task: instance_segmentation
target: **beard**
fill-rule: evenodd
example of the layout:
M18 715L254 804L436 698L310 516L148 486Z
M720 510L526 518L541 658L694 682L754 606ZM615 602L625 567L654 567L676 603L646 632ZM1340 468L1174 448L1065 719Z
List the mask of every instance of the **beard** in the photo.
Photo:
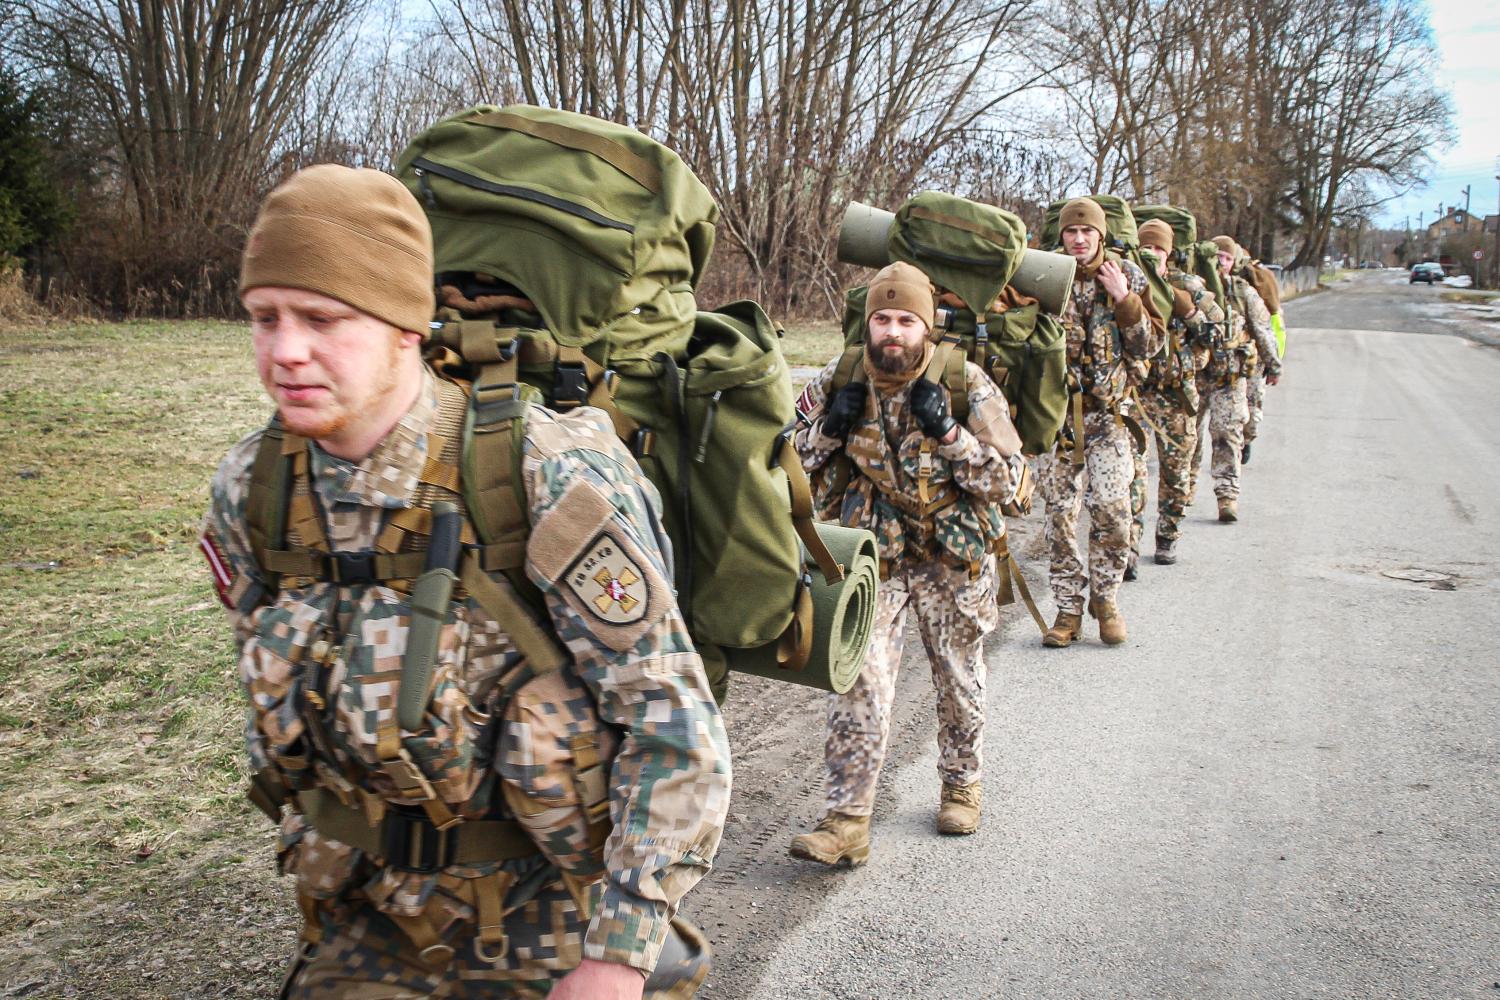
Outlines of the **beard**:
M900 375L911 371L922 360L925 345L919 342L916 346L904 348L894 353L887 352L883 347L878 350L872 340L866 344L866 353L873 367L877 370L890 375Z

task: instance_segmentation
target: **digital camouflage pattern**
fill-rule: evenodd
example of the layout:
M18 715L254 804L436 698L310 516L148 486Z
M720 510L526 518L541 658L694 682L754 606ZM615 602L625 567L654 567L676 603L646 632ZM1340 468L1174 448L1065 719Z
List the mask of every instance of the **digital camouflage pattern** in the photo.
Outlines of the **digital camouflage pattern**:
M1084 427L1076 428L1072 406L1056 449L1039 458L1038 484L1046 505L1045 538L1050 557L1049 580L1059 610L1082 614L1086 590L1096 601L1114 602L1131 550L1132 516L1131 486L1135 478L1134 446L1117 413L1131 386L1132 372L1162 349L1164 327L1157 327L1142 305L1149 292L1145 273L1130 260L1119 260L1134 297L1116 306L1101 283L1080 269L1075 278L1072 298L1063 320L1068 333L1069 385L1083 394ZM1078 513L1086 506L1090 519L1088 568L1086 572L1076 538ZM1082 434L1083 464L1074 465L1074 443Z
M324 918L325 937L311 956L293 971L284 995L289 1000L424 1000L428 998L488 997L543 998L555 982L578 964L582 957L577 927L582 923L576 904L566 890L549 881L504 920L508 948L499 962L480 956L473 943L457 949L451 961L436 966L424 961L405 933L373 907L343 901L330 905ZM461 892L462 880L455 875L439 877L437 893ZM546 864L539 859L531 867L546 870Z
M1266 390L1265 367L1257 361L1246 381L1247 403L1247 420L1243 436L1246 444L1256 439L1262 418Z
M805 422L794 439L805 468L827 490L827 481L816 474L843 450L855 466L843 496L819 496L823 509L834 511L843 525L873 530L881 547L882 577L869 652L859 679L845 695L830 695L825 761L827 809L853 815L870 815L885 751L895 682L903 650L907 609L914 609L938 694L940 770L944 780L965 784L980 778L984 716L984 669L982 641L998 622L996 565L990 548L1006 529L998 505L1013 500L1023 459L1006 459L988 440L995 425L1009 425L1008 406L998 388L975 364L964 365L970 412L955 441L931 451L926 504L920 493L923 441L931 447L907 406L910 385L885 394L870 386L864 418L851 429L847 442L822 434L822 420L838 359L834 359L808 386L799 405Z
M937 768L943 783L965 785L982 778L985 683L983 640L998 623L996 566L993 556L985 558L979 577L932 562L906 568L882 582L878 595L870 649L859 677L848 693L830 696L825 749L827 811L870 816L886 751L896 683L903 654L908 609L914 612L936 689L939 757Z
M1202 462L1202 439L1205 422L1212 440L1211 465L1215 496L1236 500L1240 493L1239 478L1246 428L1251 418L1249 402L1249 376L1259 363L1267 374L1279 375L1283 367L1277 355L1268 311L1259 295L1243 277L1231 277L1227 282L1232 308L1235 341L1241 345L1231 352L1232 360L1228 365L1217 365L1212 361L1200 376L1200 393L1207 401L1198 416L1198 441L1194 448L1193 473L1195 478Z
M1173 540L1181 536L1180 524L1191 501L1195 465L1199 423L1180 391L1192 387L1191 399L1202 409L1205 401L1198 389L1199 375L1209 362L1215 331L1224 325L1224 310L1200 278L1175 267L1168 267L1168 283L1189 295L1193 311L1185 317L1174 316L1169 325L1169 337L1186 349L1192 365L1185 373L1186 382L1157 376L1156 367L1138 392L1148 435L1155 440L1158 458L1157 517L1155 533L1158 538ZM1131 544L1137 555L1144 522L1144 513L1136 513ZM1137 469L1138 489L1144 498L1145 472L1143 465Z
M1129 556L1131 519L1130 488L1135 473L1134 446L1129 432L1108 412L1085 413L1085 464L1074 466L1071 453L1060 448L1039 458L1039 487L1045 499L1044 538L1050 561L1049 581L1058 610L1081 615L1086 603L1085 590L1095 601L1114 602ZM1077 543L1077 520L1081 508L1086 508L1090 517L1087 569Z
M603 852L607 876L590 920L575 912L547 936L559 950L576 941L581 956L652 969L677 901L709 868L727 808L731 772L723 725L670 589L670 559L663 554L659 499L600 411L585 407L564 416L533 408L521 452L529 519L526 574L540 590L551 625L573 661L565 668L576 694L585 692L599 718L622 733L609 788L611 831ZM253 768L276 765L293 787L320 786L378 816L395 792L377 766L371 771L371 735L391 716L411 611L405 594L387 587L307 582L254 603L263 582L246 536L243 513L259 431L235 445L214 476L204 542L223 558L221 588L240 650L240 674L251 703L246 737ZM507 816L495 793L495 770L531 784L541 801L551 794L545 775L529 771L511 730L497 758L487 748L499 735L486 721L499 718L533 673L501 629L472 597L462 596L443 630L426 730L402 738L444 799L463 815ZM546 872L533 886L561 887L559 872L539 858L453 867L432 874L400 870L314 832L295 810L283 822L282 869L297 876L299 892L325 902L425 920L458 947L473 933L473 908L444 887L502 873L523 880L541 863ZM333 549L370 550L390 513L410 506L427 458L437 405L437 381L428 375L418 402L363 462L347 462L310 447L309 476ZM323 733L309 732L302 712L309 649L319 651L335 709ZM609 574L568 572L610 554ZM434 741L433 753L424 759L422 739ZM633 574L629 588L612 587Z

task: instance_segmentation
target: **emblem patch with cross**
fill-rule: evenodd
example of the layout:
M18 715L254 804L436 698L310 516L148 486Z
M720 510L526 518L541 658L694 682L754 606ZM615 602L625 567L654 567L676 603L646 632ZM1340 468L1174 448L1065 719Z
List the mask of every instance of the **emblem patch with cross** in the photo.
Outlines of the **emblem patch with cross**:
M600 619L611 624L622 625L639 621L645 615L649 589L640 567L631 558L608 534L600 534L573 563L565 575L566 584Z

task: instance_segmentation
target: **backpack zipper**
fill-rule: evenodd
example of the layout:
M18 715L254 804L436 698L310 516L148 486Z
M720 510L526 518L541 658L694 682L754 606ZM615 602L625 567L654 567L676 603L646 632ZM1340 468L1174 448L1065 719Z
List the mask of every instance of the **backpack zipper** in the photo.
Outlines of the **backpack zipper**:
M630 224L609 218L582 205L554 196L511 185L500 184L468 173L458 169L418 157L411 162L416 175L423 184L424 190L430 198L430 188L426 187L425 174L431 173L468 187L507 197L511 197L543 205L586 220L600 226L634 234L634 227Z
M984 259L968 257L949 253L926 246L908 237L907 241L917 255L941 261L966 265L994 269L997 261L993 258Z

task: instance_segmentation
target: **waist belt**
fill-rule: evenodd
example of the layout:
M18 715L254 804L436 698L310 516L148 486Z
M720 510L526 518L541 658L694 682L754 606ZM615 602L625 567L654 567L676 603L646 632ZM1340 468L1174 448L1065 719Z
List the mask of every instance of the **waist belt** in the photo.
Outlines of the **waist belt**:
M445 830L437 828L421 810L406 811L392 806L379 824L372 826L362 808L344 805L335 795L320 788L297 793L298 805L310 824L322 835L357 848L402 871L432 873L449 866L520 859L538 855L541 850L517 822L501 820L465 820Z

